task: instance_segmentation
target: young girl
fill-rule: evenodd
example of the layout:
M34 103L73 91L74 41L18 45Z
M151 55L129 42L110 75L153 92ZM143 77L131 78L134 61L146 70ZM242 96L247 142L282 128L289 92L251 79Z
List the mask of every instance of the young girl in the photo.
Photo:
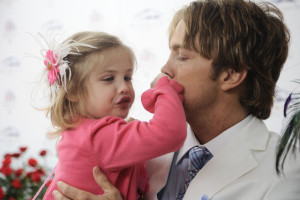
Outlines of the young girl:
M48 110L53 126L58 128L56 133L61 133L61 138L57 146L58 160L55 170L55 176L43 199L53 199L51 192L57 188L57 181L62 181L95 194L104 193L94 180L92 170L94 166L99 166L109 179L120 191L124 199L132 200L141 198L146 191L148 182L144 165L145 161L164 154L178 150L182 145L186 136L186 120L182 104L183 98L182 94L183 90L182 86L165 76L159 79L156 85L142 94L142 104L150 112L154 113L153 118L148 122L143 122L136 120L129 122L124 120L127 116L135 97L131 81L134 68L135 59L132 51L117 38L111 35L100 32L81 32L72 36L61 44L52 45L49 50L45 50L44 61L47 72L47 79L51 92L51 104Z

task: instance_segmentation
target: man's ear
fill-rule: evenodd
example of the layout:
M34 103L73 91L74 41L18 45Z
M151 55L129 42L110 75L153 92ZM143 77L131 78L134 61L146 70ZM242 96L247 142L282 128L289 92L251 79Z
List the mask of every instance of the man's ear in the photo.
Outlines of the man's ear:
M247 75L247 70L242 70L238 72L232 69L227 69L221 73L220 79L221 83L221 88L225 91L227 91L234 88L238 87L245 79Z

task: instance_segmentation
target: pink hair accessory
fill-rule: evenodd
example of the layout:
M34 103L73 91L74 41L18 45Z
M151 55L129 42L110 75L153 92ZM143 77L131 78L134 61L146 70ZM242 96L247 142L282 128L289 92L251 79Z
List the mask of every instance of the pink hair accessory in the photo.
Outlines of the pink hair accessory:
M41 48L40 52L45 66L45 71L47 75L46 81L50 88L50 99L53 101L58 93L62 86L66 91L66 83L71 80L71 70L69 66L69 61L65 58L69 55L81 55L78 48L82 46L97 49L96 47L87 44L79 43L73 40L62 42L57 41L54 35L46 39L42 34L38 33L34 38L37 42ZM73 48L77 51L72 51Z
M45 58L46 56L46 60L44 60L44 63L48 72L47 76L49 81L49 84L51 85L55 84L53 83L58 80L59 76L59 72L58 65L56 61L55 57L57 57L54 53L53 55L53 51L49 50L46 53Z

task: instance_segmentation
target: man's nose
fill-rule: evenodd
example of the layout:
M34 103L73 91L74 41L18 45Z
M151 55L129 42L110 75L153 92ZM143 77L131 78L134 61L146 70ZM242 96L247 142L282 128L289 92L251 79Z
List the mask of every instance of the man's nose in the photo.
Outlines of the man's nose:
M161 72L169 76L169 78L174 78L175 74L174 75L174 70L170 62L168 60L162 68L161 67Z

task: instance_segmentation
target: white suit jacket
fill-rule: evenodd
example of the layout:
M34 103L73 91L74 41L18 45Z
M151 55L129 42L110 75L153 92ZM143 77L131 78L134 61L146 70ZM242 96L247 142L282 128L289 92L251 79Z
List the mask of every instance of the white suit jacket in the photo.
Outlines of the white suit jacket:
M275 165L276 147L279 139L279 135L268 131L263 121L254 117L251 121L234 140L230 142L219 151L198 173L191 183L184 197L184 200L200 200L205 194L209 199L218 200L300 200L300 157L298 148L296 157L292 156L288 157L285 164L285 177L280 177L276 174ZM169 154L147 162L147 168L149 176L150 185L150 189L146 198L150 200L156 199L156 193L165 186L173 155Z

